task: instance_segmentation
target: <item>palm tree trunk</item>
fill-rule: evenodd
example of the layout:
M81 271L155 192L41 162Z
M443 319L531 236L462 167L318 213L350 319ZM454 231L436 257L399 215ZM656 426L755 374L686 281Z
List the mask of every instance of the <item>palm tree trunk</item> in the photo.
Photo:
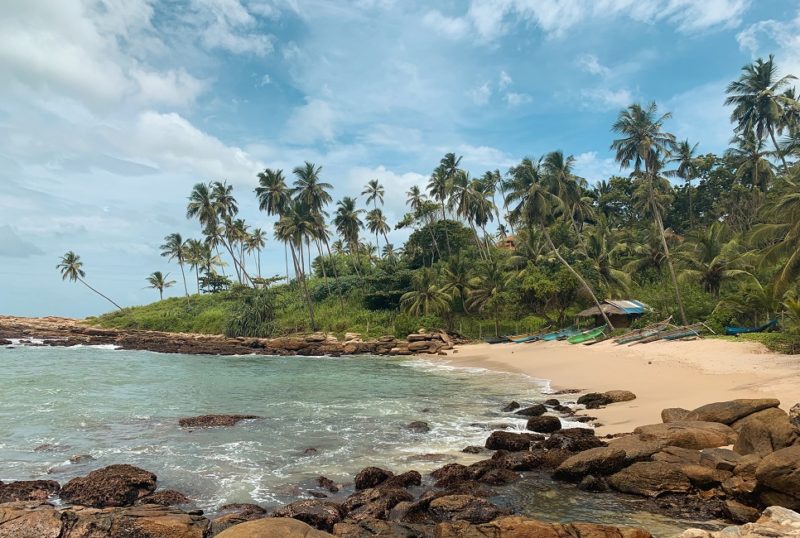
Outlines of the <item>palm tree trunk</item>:
M184 265L182 261L179 261L179 265L181 270L183 282L184 283L185 293L188 299L189 293L188 295L188 290L184 268Z
M431 236L433 246L436 252L439 259L442 259L441 252L438 246L438 243L436 239L435 235L433 231L433 222L432 222L428 224L428 228ZM433 255L432 257L431 266L433 263Z
M676 274L672 262L666 239L664 225L660 213L654 201L651 200L651 205L660 234L662 245L670 274L671 279L683 324L688 326L688 324L682 299L678 285Z
M600 303L591 287L589 285L583 278L561 255L555 246L545 226L542 224L543 233L548 244L552 251L558 259L578 280L581 284L589 293L591 297L601 314L609 329L613 331L614 327L610 320L602 308Z
M88 288L105 299L110 302L121 311L123 308L111 299L97 290L91 286L84 280L82 278L78 278L78 280L82 283Z
M288 247L286 243L284 243L285 257L286 278L286 282L288 286L290 281L289 279L289 275L288 254Z
M449 240L449 234L447 230L446 220L447 220L444 200L443 198L441 202L442 210L442 217L443 217L442 221L444 229L446 241L446 244L448 252L448 256L452 256L451 248Z
M160 300L163 301L163 288L159 288Z
M199 266L195 266L196 281L197 287L197 291L198 295L200 294L200 290L199 271Z
M689 218L690 228L693 228L694 224L694 220L692 202L692 192L691 178L687 182L688 186L687 190L688 196L688 200Z
M336 266L336 260L332 258L332 254L326 238L323 242L324 242L329 258L332 263L332 268L337 289L337 295L339 299L340 305L343 313L344 310L344 305L341 286L340 287L339 279L338 270ZM320 257L322 258L323 270L324 268L324 258L320 247ZM319 249L319 242L318 247Z
M784 174L788 174L788 167L784 156L775 138L774 129L770 126L769 131L771 139L775 147L776 151L782 162L783 170Z
M308 290L304 273L301 270L299 278L301 281L309 310L310 319L312 331L316 331L316 322L315 324L313 305ZM294 245L292 245L292 255L297 268L297 257L295 253ZM301 256L303 251L302 246L302 241L298 245Z
M261 271L261 248L257 248L257 264L258 278L262 278Z

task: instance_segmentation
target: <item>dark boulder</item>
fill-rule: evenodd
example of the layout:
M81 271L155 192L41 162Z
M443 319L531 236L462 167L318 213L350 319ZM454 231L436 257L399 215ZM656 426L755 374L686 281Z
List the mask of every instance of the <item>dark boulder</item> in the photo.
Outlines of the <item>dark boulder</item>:
M593 475L586 475L580 482L577 487L581 490L585 491L594 492L605 492L609 490L609 487L606 481L601 477L596 477Z
M349 519L357 520L374 518L377 519L385 519L392 508L401 502L410 502L414 500L414 496L403 489L377 488L372 488L356 492L347 498L341 506L342 514Z
M335 524L341 521L342 517L341 509L339 505L333 502L314 499L297 501L280 508L274 512L271 517L285 517L299 520L312 526L318 529L330 532Z
M717 422L729 425L745 417L762 410L780 406L780 401L776 399L738 399L730 401L712 403L700 407L690 412L686 419L692 421Z
M560 405L560 401L557 399L554 398L543 401L544 405L551 406L551 407L558 406Z
M525 428L529 430L540 433L551 433L561 429L561 422L559 418L551 415L542 415L544 416L533 417L529 418Z
M522 406L516 401L512 401L501 409L504 412L511 412L516 410L520 408Z
M212 427L221 427L232 426L244 420L257 419L261 417L254 415L228 414L212 414L199 416L179 418L179 425L182 427L195 427L199 428Z
M491 457L499 466L514 471L529 471L541 468L545 465L545 453L541 450L537 451L530 451L512 452L498 451Z
M523 451L530 449L532 443L544 440L544 436L531 433L516 433L504 431L495 431L490 435L485 444L486 448L493 450Z
M800 509L800 445L778 450L768 455L761 461L756 470L756 478L758 486L766 491L761 494L762 498L771 498L773 503L795 510ZM779 495L770 495L771 491Z
M595 475L610 475L622 469L625 464L625 451L608 447L600 447L591 449L575 454L568 458L559 465L554 474L554 478L562 480L575 481L579 481L585 476L590 474Z
M424 421L413 421L406 426L406 429L414 433L426 433L430 432L430 427L428 423Z
M125 464L117 464L93 471L84 477L78 477L71 480L61 488L60 496L66 501L73 504L96 507L111 507L130 506L140 499L153 493L156 488L156 475L150 472L134 466Z
M545 406L541 404L535 404L529 407L521 409L515 412L515 414L529 417L534 416L539 416L544 414L547 410Z
M688 493L692 488L692 484L687 476L678 465L661 462L638 462L608 477L607 481L610 486L619 491L649 497L656 497L665 493Z
M594 409L613 403L613 401L611 397L601 393L588 393L577 398L577 403L584 406L588 409Z
M393 472L372 466L363 469L355 476L355 486L356 490L362 490L376 487L377 486L388 479L394 476Z
M450 521L466 521L474 524L485 523L493 520L502 515L506 515L508 511L500 508L482 498L465 495L447 495L431 500L428 510L434 520L441 522Z
M605 446L604 442L595 436L593 429L585 428L569 428L562 429L554 433L546 440L542 444L543 448L550 450L553 449L560 449L572 452L579 452L593 448Z
M0 482L0 503L4 503L22 501L45 501L49 496L57 494L60 490L60 486L58 482L50 480L35 480L31 481L18 481L6 483Z
M335 493L339 491L339 488L333 480L329 479L324 476L319 476L316 481L318 486L332 493Z
M409 487L421 485L421 476L419 472L412 470L398 475L392 476L377 485L378 488L397 489L407 488Z
M769 408L750 415L736 422L731 426L739 433L733 450L741 455L756 454L763 457L774 451L789 447L800 442L800 429L792 423L787 413L779 408Z
M167 489L158 491L141 499L139 502L142 504L155 504L163 506L174 506L190 504L191 500L179 491Z

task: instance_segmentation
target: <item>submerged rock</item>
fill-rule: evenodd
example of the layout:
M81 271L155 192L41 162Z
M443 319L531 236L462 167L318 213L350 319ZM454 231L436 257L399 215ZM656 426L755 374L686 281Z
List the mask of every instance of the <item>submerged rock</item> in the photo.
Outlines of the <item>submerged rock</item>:
M61 489L60 495L64 500L73 504L95 507L114 507L129 506L154 492L156 488L156 475L143 469L128 464L118 464L109 466L92 472L85 476L72 479Z
M20 501L44 501L51 495L57 494L60 490L60 486L58 482L50 480L35 480L31 481L18 481L6 483L0 482L0 503L4 503Z
M511 401L510 403L503 407L502 411L505 412L511 412L516 410L520 408L522 406L516 401Z
M254 415L232 414L211 414L192 417L179 418L179 425L182 427L196 427L200 428L211 427L221 427L232 426L244 420L257 419L262 417Z
M430 432L430 427L428 423L424 421L414 421L405 426L408 430L414 433L426 433Z

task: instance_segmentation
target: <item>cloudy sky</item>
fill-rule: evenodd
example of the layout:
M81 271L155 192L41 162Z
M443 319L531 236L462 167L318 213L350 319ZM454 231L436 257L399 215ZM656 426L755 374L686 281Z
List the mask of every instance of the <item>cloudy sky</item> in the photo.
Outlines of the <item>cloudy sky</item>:
M258 213L253 193L257 172L269 166L289 170L306 159L323 166L323 178L335 185L335 197L358 194L368 179L379 178L387 188L386 212L393 223L403 214L404 193L413 183L423 183L443 153L455 150L473 175L495 167L504 171L521 157L559 149L577 156L577 172L593 182L618 170L608 149L612 136L608 129L619 109L635 101L655 100L675 115L668 127L679 136L700 142L701 151L722 151L731 132L722 100L724 86L754 57L774 52L785 70L800 74L800 10L793 0L490 0L424 2L411 0L58 0L3 0L0 4L0 314L85 316L106 311L109 305L78 285L62 282L54 266L67 249L81 254L89 281L124 305L142 304L156 298L143 279L154 270L180 273L159 256L158 245L168 232L198 237L198 225L184 219L186 198L194 182L225 179L234 185L244 216L252 225L271 229L271 220ZM283 249L272 241L264 254L265 274L279 273L283 265Z

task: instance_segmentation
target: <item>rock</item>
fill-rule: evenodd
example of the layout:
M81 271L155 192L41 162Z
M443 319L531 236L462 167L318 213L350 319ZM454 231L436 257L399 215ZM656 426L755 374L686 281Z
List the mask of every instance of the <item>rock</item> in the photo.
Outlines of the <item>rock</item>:
M503 407L502 411L505 412L511 412L516 410L520 408L522 406L516 401L511 401L510 403Z
M431 476L436 480L435 487L444 488L448 488L460 482L472 479L472 470L464 465L456 463L451 463L431 472Z
M496 486L504 485L515 481L519 479L520 475L517 473L505 468L491 468L483 472L477 477L477 481L481 483Z
M314 455L318 454L318 450L317 449L313 447L309 447L309 448L304 449L303 454L306 455Z
M729 518L735 522L740 523L747 523L756 521L759 516L759 511L753 507L747 506L737 501L729 499L725 501L725 507Z
M500 467L514 471L531 471L543 467L545 463L544 453L541 451L532 452L528 451L518 452L513 452L497 451L492 458Z
M153 493L156 488L156 475L150 472L134 466L125 464L117 464L93 471L86 476L72 479L61 489L60 495L64 500L73 504L95 507L111 507L130 506L140 499Z
M427 510L435 520L440 522L457 520L470 522L475 524L488 522L502 515L509 513L484 499L468 495L446 495L432 500Z
M683 448L695 449L712 448L733 444L736 439L736 433L728 426L714 422L692 421L677 421L673 422L643 426L635 428L634 433L643 441L653 441L666 446L675 446Z
M544 405L553 407L561 405L559 400L554 398L549 399L544 401Z
M355 486L356 490L360 490L373 488L395 475L391 472L377 467L368 467L361 470L355 477Z
M729 401L709 404L700 407L690 412L685 420L692 421L716 422L729 425L747 416L762 410L780 406L780 401L776 399L738 399Z
M196 427L200 428L211 427L219 427L232 426L243 420L257 419L262 417L254 415L247 415L233 414L227 415L214 414L190 417L179 418L179 425L182 427Z
M515 414L530 417L543 415L547 410L545 406L541 404L535 404L529 407L521 409L515 412Z
M281 518L293 518L304 522L320 530L331 531L334 525L342 520L342 513L339 505L329 501L324 501L323 500L305 500L297 501L276 510L271 516Z
M800 445L775 451L768 455L761 461L756 470L756 478L758 486L782 494L787 497L781 499L780 505L793 509L800 509Z
M216 535L227 528L247 522L267 517L267 511L263 508L257 505L248 503L236 503L222 506L217 517L211 522L212 534Z
M375 537L386 538L412 538L424 536L427 530L425 526L399 522L395 521L384 521L371 518L367 518L357 521L353 521L347 520L335 525L333 535L348 538L371 538Z
M540 433L551 433L561 429L561 422L558 417L547 415L535 417L529 418L525 428L529 430Z
M485 444L486 448L493 450L524 451L530 449L531 443L544 440L544 436L531 433L517 433L502 431L495 431L490 435Z
M554 478L562 480L575 481L579 481L585 476L590 474L595 475L609 475L621 470L625 463L625 451L608 447L599 447L580 452L570 457L558 466L554 474Z
M578 485L578 489L585 491L594 492L605 492L609 490L608 484L604 479L596 477L592 475L586 475L581 481Z
M50 480L35 480L31 481L18 481L7 483L0 482L0 503L6 503L20 501L45 501L49 496L57 494L60 490L60 486L58 482Z
M421 421L414 421L406 426L407 429L415 433L426 433L430 432L430 427L427 422Z
M598 393L588 393L581 396L577 399L577 403L581 405L585 405L587 409L595 409L608 404L613 403L612 399L604 394Z
M487 523L477 525L462 521L441 523L435 527L434 534L436 538L587 538L652 538L651 534L641 529L589 523L569 523L565 524L544 522L519 516L506 516Z
M693 486L702 490L708 490L718 486L727 479L731 478L732 474L730 471L720 470L697 464L685 464L677 466L686 476Z
M756 523L746 523L740 527L729 527L717 532L698 529L690 529L681 534L678 538L772 538L800 536L800 514L779 506L771 506L765 510Z
M190 504L191 500L182 493L175 490L166 489L166 490L156 491L156 492L141 499L140 502L143 504L155 504L163 506L174 506Z
M554 433L546 440L542 444L543 448L550 449L560 449L572 452L579 452L593 448L603 447L606 444L594 435L594 430L587 428L569 428L567 429L562 429Z
M789 412L789 416L791 421L795 426L800 427L800 402L791 407Z
M145 505L133 507L91 508L79 506L71 507L55 507L51 504L31 503L12 503L0 505L0 538L164 538L206 538L210 529L209 521L200 515L194 515L172 508L155 505Z
M62 445L56 444L47 443L36 446L33 451L37 453L48 452L63 452L69 449L71 447L68 445Z
M700 464L714 469L728 471L733 471L741 460L742 456L731 450L720 448L711 448L709 449L703 449L700 453Z
M384 489L406 488L421 485L421 476L419 472L412 470L401 474L390 477L386 480L380 483L377 487Z
M461 450L463 451L460 452L471 454L480 454L485 452L489 450L484 447L476 446L468 446Z
M608 477L607 481L609 485L618 491L650 497L656 497L664 493L688 493L691 489L691 482L678 465L661 462L638 462Z
M738 476L749 477L755 479L756 470L761 461L761 457L755 454L752 454L741 457L733 471L734 474Z
M787 413L778 408L769 408L750 415L734 423L733 427L738 433L738 437L734 446L734 451L742 455L755 454L763 457L774 451L789 447L800 442L800 430L791 421Z
M625 451L625 458L627 465L639 461L646 461L650 460L652 456L668 446L663 440L652 439L644 440L639 435L627 435L612 440L608 443L608 447Z
M335 493L339 491L339 488L334 481L327 478L323 476L319 476L317 479L317 483L319 487L323 488L332 493Z
M219 538L322 538L334 536L328 533L318 530L303 522L295 519L287 518L276 518L261 519L240 524L226 530L215 536Z
M685 409L679 408L668 408L662 410L661 414L662 422L666 423L680 421L685 421L690 413L690 411Z
M651 459L654 461L659 461L667 463L690 464L700 464L702 455L701 451L669 446L652 455Z
M79 464L90 462L95 460L95 458L88 454L77 454L79 455L74 455L69 458L69 462L74 465Z
M389 511L400 502L409 502L414 500L414 496L403 489L373 488L357 492L347 498L341 506L342 513L349 519L357 521L363 519L385 519L388 515Z
M635 400L636 396L633 392L625 390L613 390L602 393L603 396L610 400L610 403L616 403L630 401Z

